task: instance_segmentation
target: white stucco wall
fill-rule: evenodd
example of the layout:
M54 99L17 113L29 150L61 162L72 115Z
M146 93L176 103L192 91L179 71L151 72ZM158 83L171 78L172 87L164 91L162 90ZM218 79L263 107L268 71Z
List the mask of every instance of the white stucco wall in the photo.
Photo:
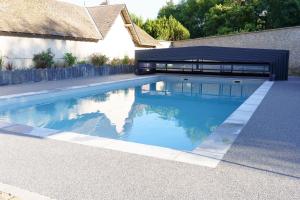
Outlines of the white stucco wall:
M67 40L51 39L36 38L20 37L4 36L0 36L0 54L4 59L5 63L10 62L13 64L14 68L28 68L33 66L32 61L33 55L41 52L47 50L49 47L55 55L56 62L63 62L63 57L65 53L70 52L77 56L79 60L87 60L90 55L94 53L99 53L104 54L111 58L117 57L121 58L127 55L132 58L134 57L135 46L133 42L130 34L126 28L122 18L120 14L117 18L113 26L104 39L97 42L87 42Z
M136 50L135 45L133 41L129 32L125 26L124 22L121 16L120 14L116 19L115 23L113 25L103 41L100 41L98 45L99 49L98 51L101 52L111 58L119 57L120 58L124 57L126 55L132 58L134 58L135 48Z
M49 47L55 55L55 59L61 60L66 52L71 52L75 55L80 58L84 58L90 54L92 50L97 46L97 42L85 42L65 40L52 39L32 38L20 37L4 36L0 36L0 54L4 59L6 63L11 62L15 68L27 68L32 66L32 61L33 55L41 52L47 50Z

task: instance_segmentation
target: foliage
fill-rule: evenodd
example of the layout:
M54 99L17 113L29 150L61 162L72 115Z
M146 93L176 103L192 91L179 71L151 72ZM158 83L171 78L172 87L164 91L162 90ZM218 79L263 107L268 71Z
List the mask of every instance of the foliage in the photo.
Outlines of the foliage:
M153 37L160 40L169 40L173 41L187 39L191 36L188 30L179 22L172 16L168 16L170 17L162 17L155 20L150 20L148 19L145 23L143 27L145 31L151 35Z
M65 53L64 58L64 60L68 67L69 66L73 66L76 62L77 61L77 57L75 56L71 53Z
M115 58L110 61L110 64L114 66L121 65L132 65L134 64L134 60L128 57L129 56L125 56L121 59L119 58Z
M205 35L203 28L205 19L205 15L209 10L212 7L217 4L222 2L222 0L184 0L179 3L180 4L175 5L175 4L171 2L167 3L167 5L160 9L158 16L158 18L164 17L165 16L167 17L172 16L176 18L182 25L188 29L190 33L192 38L203 36Z
M99 66L107 64L107 63L109 60L110 59L106 56L101 54L93 54L90 59L92 64L96 66Z
M300 25L300 0L259 0L257 4L257 7L258 13L265 11L266 13L265 19L266 23L266 28L277 28L289 26L293 26Z
M238 3L234 3L230 4L218 4L211 8L205 16L205 24L203 28L206 35L226 34L236 32L245 32L254 31L259 29L257 25L255 11L255 7L248 3L242 5Z
M33 61L36 68L44 68L51 67L54 63L54 56L56 56L52 53L50 48L46 51L44 51L38 54L35 54L33 58Z
M113 58L110 62L110 64L114 66L121 65L122 64L122 60L119 58Z
M77 64L85 64L89 63L85 60L80 60L82 61L78 61Z
M162 7L159 12L158 18L173 16L189 30L192 38L221 34L226 34L236 32L244 32L291 26L300 25L300 0L183 0L177 5L169 1L166 6Z
M134 15L136 14L131 13L130 15L132 22L136 24L138 26L142 28L144 24L144 21L142 17L140 16Z
M121 64L126 65L133 65L134 63L134 59L128 58L130 57L126 55L126 56L123 57Z

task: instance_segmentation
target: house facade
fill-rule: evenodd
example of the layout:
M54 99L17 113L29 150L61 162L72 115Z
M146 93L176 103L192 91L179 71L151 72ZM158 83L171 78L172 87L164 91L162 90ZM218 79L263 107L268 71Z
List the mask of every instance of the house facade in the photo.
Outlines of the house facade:
M64 54L69 52L75 55L80 60L87 60L91 55L96 53L105 55L112 59L127 56L134 58L134 52L136 49L153 48L159 48L163 46L132 22L128 11L125 5L102 5L91 7L84 7L54 0L1 0L0 5L0 55L4 60L5 64L10 63L16 68L28 68L32 66L32 61L33 55L46 50L50 48L55 55L55 60L57 63L62 62Z

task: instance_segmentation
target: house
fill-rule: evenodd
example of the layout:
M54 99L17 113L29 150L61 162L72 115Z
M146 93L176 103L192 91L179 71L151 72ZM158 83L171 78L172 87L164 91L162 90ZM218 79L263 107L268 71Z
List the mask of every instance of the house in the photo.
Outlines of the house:
M132 23L128 10L124 4L116 5L102 5L91 7L85 7L55 0L0 0L0 54L6 62L12 63L15 68L24 68L32 66L32 61L33 55L50 48L54 52L56 61L59 62L63 57L66 52L70 52L77 56L80 60L86 60L91 55L95 53L103 54L111 58L122 57L126 55L133 58L135 49L156 48L161 46L159 42L153 38L140 28Z

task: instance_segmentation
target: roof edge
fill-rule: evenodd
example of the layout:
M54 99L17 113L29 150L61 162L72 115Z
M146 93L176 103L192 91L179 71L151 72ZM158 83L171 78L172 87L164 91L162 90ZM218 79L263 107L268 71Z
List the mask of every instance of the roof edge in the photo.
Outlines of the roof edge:
M67 36L51 34L39 34L35 33L21 32L16 32L0 31L0 36L4 36L19 37L35 38L46 39L52 39L69 40L78 41L93 42L97 42L101 39L99 38L86 38L71 36Z
M142 44L141 40L135 28L134 23L133 23L131 18L130 15L130 14L126 5L127 4L124 4L124 8L129 17L129 19L133 27L133 31L134 30L136 35L138 39L138 41L140 45Z

